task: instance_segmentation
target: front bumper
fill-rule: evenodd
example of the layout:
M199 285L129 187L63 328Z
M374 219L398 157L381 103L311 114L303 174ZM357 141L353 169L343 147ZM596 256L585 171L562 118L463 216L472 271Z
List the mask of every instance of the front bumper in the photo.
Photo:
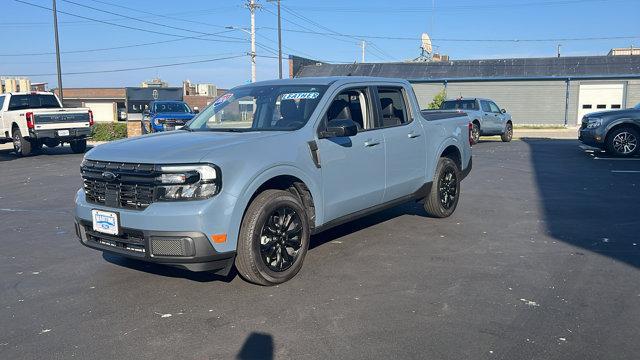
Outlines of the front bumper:
M192 271L213 271L217 274L226 276L233 265L235 257L235 252L220 253L215 251L205 234L197 232L150 231L125 228L121 228L121 234L117 236L94 232L92 222L76 218L75 225L76 233L82 244L88 247L106 252L144 261L181 268Z
M601 148L604 146L605 138L604 130L598 128L590 129L584 128L580 128L578 139L583 143L590 146Z
M37 130L31 129L29 131L29 136L34 139L39 139L50 138L60 140L61 142L68 141L76 139L81 139L85 138L89 136L91 132L90 126L85 128L53 129L41 129ZM59 136L58 132L62 130L69 130L69 135Z

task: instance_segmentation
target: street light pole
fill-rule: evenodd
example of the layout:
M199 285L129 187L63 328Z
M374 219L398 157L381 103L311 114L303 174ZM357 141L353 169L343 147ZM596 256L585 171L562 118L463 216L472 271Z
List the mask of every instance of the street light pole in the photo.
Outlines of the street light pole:
M58 93L60 101L64 107L63 98L62 77L61 70L60 51L59 47L58 24L57 19L56 0L53 0L52 8L53 14L55 41L56 57L57 69L58 89Z
M366 43L363 39L361 42L362 52L362 61L360 62L365 63L365 49Z

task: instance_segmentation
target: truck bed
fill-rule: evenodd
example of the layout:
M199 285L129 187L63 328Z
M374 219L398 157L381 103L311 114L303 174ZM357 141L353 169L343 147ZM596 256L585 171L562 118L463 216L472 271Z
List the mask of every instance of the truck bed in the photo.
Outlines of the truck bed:
M454 118L467 116L466 112L454 110L436 110L422 109L421 114L424 119L428 121L441 120Z

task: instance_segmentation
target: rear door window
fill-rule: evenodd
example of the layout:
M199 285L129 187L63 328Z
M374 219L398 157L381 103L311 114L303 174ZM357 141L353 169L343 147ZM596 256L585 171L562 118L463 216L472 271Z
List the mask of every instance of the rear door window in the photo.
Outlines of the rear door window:
M384 127L395 126L405 124L408 122L408 117L407 108L401 88L388 88L380 87L378 90L378 94L380 105L381 115L379 127Z
M481 103L482 111L487 112L491 112L491 108L488 102L483 100Z
M0 96L0 110L4 109L3 108L4 100L5 100L5 96Z

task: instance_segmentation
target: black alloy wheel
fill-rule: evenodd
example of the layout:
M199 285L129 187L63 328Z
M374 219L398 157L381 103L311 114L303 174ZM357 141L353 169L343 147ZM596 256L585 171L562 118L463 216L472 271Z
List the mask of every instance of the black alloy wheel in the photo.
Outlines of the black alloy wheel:
M265 265L271 270L275 272L281 272L290 268L295 262L300 252L302 244L302 221L296 210L288 206L282 206L273 210L262 227L260 238L260 252L261 258Z
M509 142L512 140L513 134L513 126L511 123L507 123L505 128L505 132L501 135L501 140L504 142Z
M458 194L458 187L457 176L453 167L446 167L443 174L439 179L438 186L439 196L442 207L448 210L453 206L456 201L456 198Z
M453 159L447 157L443 157L439 159L430 193L425 199L424 208L429 216L437 218L444 218L452 215L457 207L460 195L460 191L461 171L458 165Z

